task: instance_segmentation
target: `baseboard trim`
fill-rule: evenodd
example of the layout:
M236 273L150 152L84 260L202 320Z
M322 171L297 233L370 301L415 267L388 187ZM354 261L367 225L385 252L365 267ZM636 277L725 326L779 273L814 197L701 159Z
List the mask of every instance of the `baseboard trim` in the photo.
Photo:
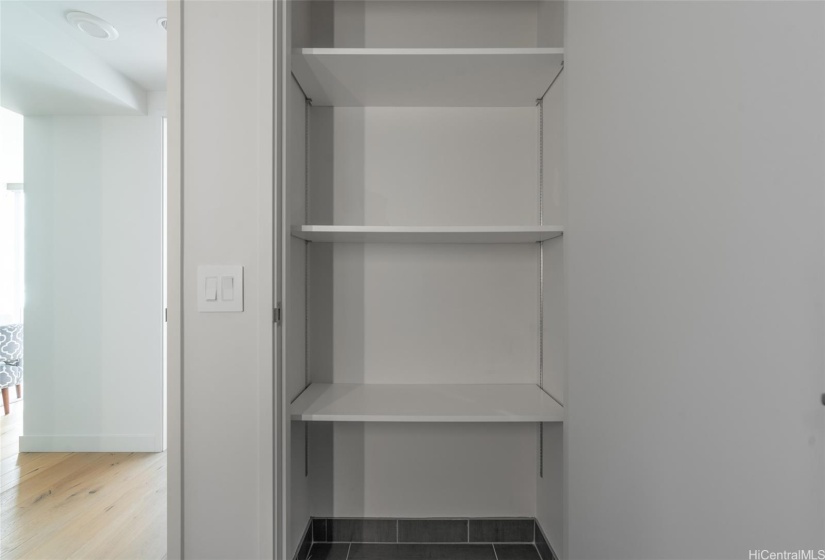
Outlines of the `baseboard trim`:
M24 435L19 438L20 452L162 452L162 443L153 435Z
M312 518L310 518L305 529L297 550L293 556L293 560L307 560L313 543Z
M558 556L546 536L539 522L536 519L535 524L535 544L540 556L542 560L558 560Z

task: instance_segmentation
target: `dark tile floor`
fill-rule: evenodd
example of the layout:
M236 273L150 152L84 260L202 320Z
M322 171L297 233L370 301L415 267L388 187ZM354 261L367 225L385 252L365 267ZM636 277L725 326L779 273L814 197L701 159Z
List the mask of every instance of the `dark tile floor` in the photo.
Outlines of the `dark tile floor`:
M313 543L307 560L541 560L536 548L533 544L398 544L376 543Z

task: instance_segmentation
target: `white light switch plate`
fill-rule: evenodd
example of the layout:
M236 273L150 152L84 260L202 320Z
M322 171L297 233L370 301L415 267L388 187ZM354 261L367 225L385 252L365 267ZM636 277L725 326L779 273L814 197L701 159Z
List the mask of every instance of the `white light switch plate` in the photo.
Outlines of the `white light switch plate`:
M197 276L198 312L243 312L243 267L238 265L221 266L211 265L200 265L198 269Z

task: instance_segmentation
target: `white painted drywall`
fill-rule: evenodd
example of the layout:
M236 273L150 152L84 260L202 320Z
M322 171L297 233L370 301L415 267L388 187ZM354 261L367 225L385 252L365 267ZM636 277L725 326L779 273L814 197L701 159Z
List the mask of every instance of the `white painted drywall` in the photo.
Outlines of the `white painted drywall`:
M273 93L273 2L261 1L217 1L213 2L185 2L182 7L183 142L182 169L183 336L182 341L183 557L196 559L261 558L273 555L274 507L273 449L275 436L273 416L275 359L273 313L274 274ZM235 264L244 266L244 311L240 313L197 313L197 265Z
M24 182L24 166L23 149L24 135L23 116L0 107L0 186L0 261L0 325L19 323L23 320L24 279L23 274L23 192L7 189L10 183L14 189Z
M544 311L543 388L560 402L564 403L567 372L567 301L565 264L566 238L544 242ZM566 226L566 191L564 139L565 106L564 102L565 78L563 72L544 97L543 123L544 151L542 208L544 215L544 222ZM564 550L563 455L563 425L558 423L545 423L543 428L544 458L542 472L537 478L536 518L555 552L560 556ZM557 18L562 14L552 13Z
M570 329L567 407L568 464L568 557L575 559L747 558L749 550L825 549L825 461L823 457L823 342L825 129L825 4L796 2L572 2L568 4L567 49L568 229L566 233Z
M21 451L158 451L162 450L162 157L162 119L158 117L25 117L26 276L25 394L24 435L21 439Z
M289 264L286 273L283 307L284 316L288 317L283 326L285 338L284 373L285 403L291 403L307 387L305 334L306 314L305 284L307 242L289 235L285 240L286 260ZM283 231L288 232L293 225L305 224L305 179L307 170L305 166L306 116L306 100L296 81L290 77L287 90L286 160L290 163L285 167L288 188L284 189L284 201L286 222ZM285 521L287 526L286 549L291 552L297 548L309 522L310 514L310 479L305 474L305 448L307 423L290 421L288 411L289 407L285 405L282 420L289 428L286 432L288 440L289 460L285 467L288 471L288 514Z
M355 517L530 517L535 516L537 448L536 424L439 424L417 423L343 423L313 423L311 427L310 454L314 516ZM330 429L334 432L332 446L322 432Z
M417 0L368 1L348 1L331 3L333 15L332 33L335 47L430 47L434 48L461 47L477 48L482 47L536 47L537 35L537 12L539 2L531 1L450 0L435 2L421 2ZM316 33L313 38L318 46L324 46Z
M24 163L23 152L24 132L23 115L0 107L0 148L4 157L0 161L0 184L4 190L7 183L22 183L24 179Z
M565 264L565 238L547 241L543 245L543 260L544 310L543 388L563 404L565 392L567 360L567 302ZM564 134L565 111L564 98L565 79L563 72L544 97L543 118L543 147L544 152L542 178L543 187L542 208L544 224L567 226L566 206L567 196L565 171Z

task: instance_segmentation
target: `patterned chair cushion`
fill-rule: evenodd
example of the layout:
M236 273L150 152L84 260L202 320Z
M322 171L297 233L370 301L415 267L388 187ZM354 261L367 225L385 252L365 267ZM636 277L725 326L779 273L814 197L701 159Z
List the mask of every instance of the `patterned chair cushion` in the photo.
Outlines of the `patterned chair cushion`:
M12 324L10 325L4 325L0 326L0 361L20 360L23 356L23 324Z
M23 378L23 325L20 324L0 326L0 388L4 388L21 383Z
M23 377L23 368L18 366L0 365L0 388L6 388L11 386L21 384Z

